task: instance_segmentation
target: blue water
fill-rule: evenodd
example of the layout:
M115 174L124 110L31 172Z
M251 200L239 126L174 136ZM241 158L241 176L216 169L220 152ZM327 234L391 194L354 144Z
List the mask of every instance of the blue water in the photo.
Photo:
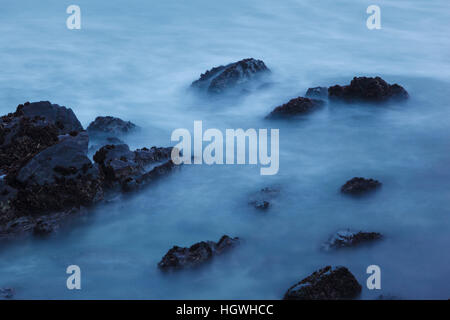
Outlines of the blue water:
M82 16L82 30L66 29L66 9L73 1L2 1L0 5L0 114L13 111L20 102L45 100L71 107L85 127L98 115L110 115L133 121L144 129L125 139L132 148L171 145L170 134L176 128L193 129L193 120L202 120L204 128L280 128L280 170L276 176L260 176L256 166L186 166L142 192L90 210L88 214L48 239L23 239L0 247L0 287L15 287L17 299L67 299L90 298L115 299L195 299L279 299L290 286L319 268L328 265L346 265L363 286L361 299L375 299L381 294L403 299L448 299L450 295L450 232L450 139L450 96L450 47L449 32L450 4L447 0L414 0L376 1L381 8L382 30L366 29L366 9L373 1L286 1L250 0L136 1L77 0ZM389 82L399 82L409 91L411 98L406 104L390 104L382 107L331 104L300 121L267 121L263 119L274 107L304 93L309 86L346 84L356 75L381 76ZM262 59L272 71L273 86L238 100L211 101L195 97L186 89L206 69L248 57ZM240 247L199 270L162 275L155 266L172 245L187 246L202 240L218 240L224 233L244 239ZM383 241L367 246L334 252L322 252L319 245L341 227L381 232L385 236ZM373 195L359 199L344 197L339 192L340 185L354 176L373 177L383 182L383 188ZM260 213L247 204L250 195L266 185L281 185L281 193L268 212ZM82 272L82 291L66 289L66 266L78 264ZM382 273L381 290L367 290L365 269L372 264L379 265Z

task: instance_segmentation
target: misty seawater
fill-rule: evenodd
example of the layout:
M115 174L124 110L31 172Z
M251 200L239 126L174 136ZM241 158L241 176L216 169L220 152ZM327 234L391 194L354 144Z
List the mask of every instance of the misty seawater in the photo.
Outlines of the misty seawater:
M258 166L228 166L186 165L139 193L97 206L58 233L46 239L28 238L0 245L0 287L14 287L17 299L134 299L280 299L289 287L325 265L345 265L363 286L361 299L375 299L381 294L401 299L448 299L450 295L450 221L449 217L450 183L450 99L449 95L450 71L448 28L450 5L449 1L376 1L382 11L382 29L370 31L365 27L366 9L373 1L234 1L214 2L202 0L192 1L76 1L82 11L82 30L68 30L65 25L67 1L21 1L1 3L0 114L14 111L19 102L46 100L72 108L85 128L98 115L111 115L137 123L143 130L124 138L131 148L174 145L169 136L175 128L193 129L193 120L202 120L204 128L280 128L280 170L276 176L260 176ZM380 76L390 83L399 83L410 93L407 103L392 103L381 106L329 103L321 110L300 119L285 121L270 121L263 119L274 107L304 94L308 87L349 83L353 76ZM271 86L237 99L212 100L197 97L188 90L190 83L211 67L247 58L262 59L272 71ZM188 246L202 240L217 240L224 234L243 238L243 244L200 269L165 275L157 269L157 263L173 245ZM369 245L331 252L320 251L320 245L333 233L342 228L381 232L385 239ZM357 199L339 194L340 186L354 176L372 177L383 182L382 189L368 196ZM248 204L249 195L269 185L280 185L281 193L267 212L258 211ZM80 265L82 275L82 290L67 290L65 269L72 264ZM382 290L368 290L366 268L372 264L380 265Z

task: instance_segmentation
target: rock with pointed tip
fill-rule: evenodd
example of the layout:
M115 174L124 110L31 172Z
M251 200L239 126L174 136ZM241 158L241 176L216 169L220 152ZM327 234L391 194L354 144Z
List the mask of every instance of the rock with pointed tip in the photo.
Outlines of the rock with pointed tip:
M362 288L352 273L344 266L335 267L328 266L315 272L290 288L287 291L284 296L284 300L341 300L357 298L361 292Z

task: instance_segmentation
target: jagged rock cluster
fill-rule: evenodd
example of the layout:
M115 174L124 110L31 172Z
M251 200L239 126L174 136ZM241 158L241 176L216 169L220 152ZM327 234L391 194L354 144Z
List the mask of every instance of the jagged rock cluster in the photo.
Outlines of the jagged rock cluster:
M61 221L102 200L105 192L113 190L116 185L120 185L122 190L128 191L141 186L171 171L174 165L169 159L171 148L144 148L131 152L126 144L104 146L94 157L94 163L88 157L89 134L82 127L72 110L46 101L32 103L26 103L17 107L16 112L0 117L0 237L9 237L19 234L31 232L40 235L47 234L58 228ZM92 132L125 133L135 128L134 124L110 117L99 117L89 126ZM153 165L152 170L147 170L149 165Z

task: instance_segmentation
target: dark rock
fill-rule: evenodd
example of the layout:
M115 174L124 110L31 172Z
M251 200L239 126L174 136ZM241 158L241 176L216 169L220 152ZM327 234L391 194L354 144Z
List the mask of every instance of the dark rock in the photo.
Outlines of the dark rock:
M125 144L125 142L120 139L116 137L109 137L101 138L103 137L94 136L95 142L94 144L89 147L88 151L88 155L89 155L93 156L100 148L106 145L114 145Z
M16 112L0 117L0 174L8 174L8 179L14 176L17 170L27 162L35 155L46 148L58 142L58 135L84 130L71 109L65 108L49 102L37 102L35 103L26 103L17 107Z
M265 187L258 192L251 196L250 199L249 204L255 207L256 209L265 210L269 208L273 199L277 197L280 191L280 189L276 187Z
M307 98L300 97L293 99L286 103L282 105L275 108L266 118L282 118L291 117L308 113L321 107L325 103L321 100L311 99Z
M98 168L94 166L87 156L88 137L86 132L82 132L74 136L69 134L59 137L60 141L56 144L47 148L36 155L24 166L20 170L16 178L20 186L17 199L13 201L16 210L25 212L41 214L58 210L63 210L71 207L88 206L100 200L103 196L102 183Z
M10 186L6 183L4 179L0 179L0 225L8 223L10 220L15 218L15 214L12 202L16 199L17 195L17 189Z
M328 97L328 88L324 87L316 87L312 88L308 88L307 92L306 92L305 96L311 98L324 98Z
M362 289L361 286L351 272L346 267L334 267L328 266L317 271L290 288L286 293L284 297L285 300L332 300L353 299L359 296Z
M119 118L108 116L99 116L88 126L87 131L91 137L101 136L104 137L111 137L120 136L128 133L138 128L136 125L129 121L125 121Z
M57 126L59 130L59 134L67 134L73 131L80 131L84 130L81 124L75 115L72 109L45 101L30 103L25 103L22 108L19 110L23 113L23 117L26 117L32 119L36 117L43 117L48 122Z
M55 226L47 221L43 220L39 220L35 225L33 229L33 233L36 235L40 236L44 236L50 234L54 231L55 227Z
M216 94L221 93L233 88L239 87L243 88L245 84L263 74L270 72L270 71L266 66L263 61L250 58L223 66L216 67L208 71L201 75L200 79L193 82L191 86L202 90L206 90L206 92Z
M354 77L350 84L351 85L344 86L336 85L329 88L328 93L330 99L338 99L348 101L356 101L379 102L385 101L390 99L401 100L406 100L409 96L406 90L401 86L397 84L390 85L380 77L370 78L372 77Z
M164 271L175 270L197 267L202 264L210 260L215 256L222 254L239 243L239 238L231 238L225 234L217 243L210 241L203 241L195 244L188 248L175 246L167 252L167 253L158 264L159 268Z
M109 188L120 186L125 192L136 187L169 171L173 168L174 164L171 160L160 166L156 166L151 170L146 169L149 165L159 163L170 158L171 154L172 148L159 148L153 147L150 149L145 148L134 151L130 151L128 145L124 144L118 145L107 145L101 148L94 156L94 160L98 165L104 177L105 186Z
M0 226L0 239L5 239L13 237L19 235L26 234L32 231L36 223L34 218L30 216L23 216L19 217L12 215L7 218L5 216ZM14 213L14 211L11 212Z
M13 298L15 294L15 290L12 288L0 288L0 297L5 299L9 299Z
M373 179L367 179L360 177L355 177L345 183L341 188L341 192L349 194L359 194L379 188L382 184L378 181Z
M335 249L345 247L352 247L360 244L369 242L383 238L381 234L376 232L361 232L363 231L356 232L348 230L340 230L329 239L322 247L326 250Z

